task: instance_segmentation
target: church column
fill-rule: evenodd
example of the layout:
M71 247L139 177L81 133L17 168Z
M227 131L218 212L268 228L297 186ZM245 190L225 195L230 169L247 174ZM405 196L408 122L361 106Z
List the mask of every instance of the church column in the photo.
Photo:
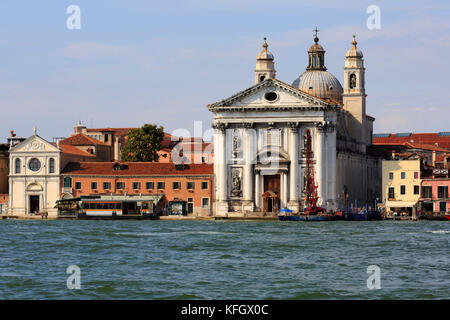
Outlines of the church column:
M336 154L336 132L334 123L328 123L327 144L328 148L327 151L328 161L327 176L327 180L328 190L327 188L330 209L335 210L336 208L336 161L337 163Z
M319 203L321 203L321 206L325 206L325 201L327 200L326 195L327 186L326 185L326 166L327 160L326 156L325 133L325 126L321 123L316 124L316 149L315 147L316 153L315 157L316 159L316 183L318 186L318 191Z
M290 184L289 191L290 189L288 208L295 212L299 212L298 191L298 131L298 123L289 123L290 128L289 132L290 138L289 148L290 164Z
M254 171L255 175L255 209L261 208L261 198L260 179L260 171L259 169L255 169Z
M215 132L214 147L216 151L217 157L217 162L218 162L215 166L216 185L217 189L216 194L216 214L224 214L228 213L227 190L227 180L226 141L226 124L218 123L213 126L216 130Z
M253 194L252 190L253 178L252 170L254 155L254 137L252 128L253 124L251 123L244 123L243 140L244 165L243 170L243 202L242 211L253 211Z
M282 198L282 205L283 207L287 207L288 197L288 181L287 172L285 171L284 170L281 174L281 178L282 188L281 192Z

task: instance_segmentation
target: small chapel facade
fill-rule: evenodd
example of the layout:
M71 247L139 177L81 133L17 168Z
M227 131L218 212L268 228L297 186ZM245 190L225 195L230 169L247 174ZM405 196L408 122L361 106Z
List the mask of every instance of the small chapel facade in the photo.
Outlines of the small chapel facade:
M374 118L366 114L366 100L363 56L354 38L351 49L346 54L344 72L344 86L325 68L325 51L320 44L316 32L314 43L308 51L307 69L290 85L277 79L273 55L268 50L268 45L265 38L262 51L258 54L254 76L254 85L226 99L206 106L213 113L214 143L215 157L214 161L215 193L214 213L219 216L234 212L274 212L285 207L295 212L302 212L306 205L306 184L307 158L306 148L308 140L312 148L309 156L313 162L313 172L320 206L328 210L338 210L353 202L360 204L370 203L378 197L378 187L381 183L380 161L366 152L371 142Z

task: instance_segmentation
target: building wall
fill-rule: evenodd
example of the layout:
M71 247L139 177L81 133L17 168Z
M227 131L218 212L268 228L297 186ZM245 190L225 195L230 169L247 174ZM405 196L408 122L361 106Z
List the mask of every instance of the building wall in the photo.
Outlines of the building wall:
M8 184L9 164L9 158L5 155L0 153L0 194L7 194L8 192Z
M382 181L383 203L385 203L386 209L389 212L401 207L412 207L416 205L420 197L420 187L421 183L420 174L420 160L382 160ZM388 196L389 188L394 188L394 198L390 200ZM414 186L419 186L419 194L414 194ZM401 195L401 186L405 185L405 194ZM389 174L393 173L393 177L391 180ZM406 175L402 179L402 171ZM415 174L419 176L415 179Z
M64 177L72 177L72 196L76 197L88 195L109 194L113 193L115 195L125 194L130 195L147 195L162 194L165 196L163 200L167 206L169 201L180 199L189 202L187 198L192 198L194 207L193 214L204 215L210 215L213 201L213 175L195 176L116 176L81 176L66 174L61 175L61 187L64 186ZM208 198L209 203L208 207L202 208L202 198ZM117 189L117 182L125 182L125 189ZM154 189L146 189L146 182L154 182ZM165 182L165 189L157 189L157 182ZM103 189L103 182L109 182L112 189ZM181 182L180 189L173 189L173 182ZM187 182L194 182L194 189L190 190L187 189ZM133 182L140 182L140 189L133 189ZM97 189L95 190L90 187L92 182L97 182ZM208 189L202 189L202 182L208 182ZM76 189L76 182L81 182L81 189ZM68 191L63 187L65 193Z
M337 180L336 189L338 208L345 209L345 206L351 207L355 207L355 200L358 207L362 207L366 204L371 207L375 207L376 198L381 202L382 179L381 174L382 170L381 165L381 160L361 154L351 153L339 152L337 156ZM345 196L345 205L344 203Z
M450 194L450 179L448 178L444 178L442 179L426 179L422 180L421 186L431 186L432 188L432 198L430 199L423 199L423 197L422 196L422 200L429 200L433 201L433 212L441 212L440 209L440 202L445 202L446 204L446 209L445 213L450 211L450 198L448 194L446 198L439 198L438 195L438 186L447 186Z

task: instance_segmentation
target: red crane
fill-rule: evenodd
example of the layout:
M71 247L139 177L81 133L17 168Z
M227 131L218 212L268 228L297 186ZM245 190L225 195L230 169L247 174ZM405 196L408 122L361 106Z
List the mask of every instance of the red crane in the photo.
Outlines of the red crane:
M306 190L305 206L308 206L304 213L309 214L316 214L324 211L324 209L317 206L318 199L317 190L317 185L315 184L314 173L314 167L312 155L311 142L311 137L310 130L306 130L305 142L306 150L306 159L305 182L305 192Z

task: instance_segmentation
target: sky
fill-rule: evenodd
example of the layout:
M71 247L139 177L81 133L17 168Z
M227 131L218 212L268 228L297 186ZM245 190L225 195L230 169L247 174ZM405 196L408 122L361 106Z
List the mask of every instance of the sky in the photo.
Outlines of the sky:
M193 133L194 121L202 121L204 131L210 127L212 116L206 105L226 98L253 85L255 62L265 36L274 56L278 79L291 84L304 71L307 63L307 50L313 42L313 29L318 26L320 43L326 51L325 63L329 71L343 83L344 60L354 33L364 55L366 71L367 114L376 117L374 133L450 131L449 51L450 47L450 4L449 0L419 1L349 0L345 1L261 0L187 0L183 1L115 0L42 0L38 1L2 0L0 6L0 142L5 142L11 129L19 136L29 137L36 126L39 135L50 141L55 137L68 137L79 121L89 127L139 127L146 123L162 125L167 133L183 127ZM66 11L70 5L78 5L81 11L81 29L68 30L66 22L70 16ZM380 29L368 29L367 21L371 15L367 10L369 4L380 7Z

